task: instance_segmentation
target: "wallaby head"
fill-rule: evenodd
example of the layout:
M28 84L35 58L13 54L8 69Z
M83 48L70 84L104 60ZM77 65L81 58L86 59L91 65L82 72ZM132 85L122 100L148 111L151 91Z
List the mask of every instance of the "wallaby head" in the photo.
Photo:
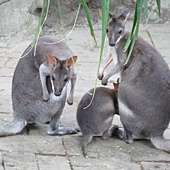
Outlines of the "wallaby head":
M106 30L109 41L109 45L113 47L118 43L123 35L124 35L125 31L125 24L128 16L130 12L127 8L120 16L116 17L114 17L111 13L110 16L109 28L106 29L108 30Z
M70 68L73 66L77 59L77 56L75 56L66 60L60 60L47 53L46 56L48 61L52 66L52 70L50 74L50 78L52 86L53 91L55 96L60 96L64 87L69 80L70 78Z

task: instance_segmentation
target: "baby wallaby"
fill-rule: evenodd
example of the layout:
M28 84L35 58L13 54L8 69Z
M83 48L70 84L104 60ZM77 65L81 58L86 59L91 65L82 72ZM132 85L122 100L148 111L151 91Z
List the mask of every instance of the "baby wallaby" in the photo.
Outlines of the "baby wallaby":
M47 76L50 76L50 72L51 73L54 66L54 62L56 62L57 61L52 61L52 57L55 57L56 59L63 60L67 59L67 57L71 55L69 53L70 51L66 45L62 43L56 43L56 45L54 40L50 40L52 44L45 44L46 40L44 39L43 38L43 42L41 38L40 38L38 43L36 49L37 52L35 56L35 60L37 60L37 68L39 68L40 79L41 81L43 93L43 99L44 101L48 101L50 96L48 91L47 89L46 80ZM67 100L67 102L70 106L71 105L73 104L73 100L75 85L77 77L77 74L73 65L70 69L70 76L69 76L71 79L71 88L69 96ZM57 90L59 91L55 92L55 95L60 95L61 93L59 89ZM73 62L76 62L77 56L75 56L72 58ZM55 83L53 83L52 86L54 89L57 88ZM44 53L44 50L47 49L48 47L47 53ZM54 56L51 57L50 53L54 53ZM44 60L46 56L47 58L48 59ZM53 76L53 79L55 79L55 76Z
M109 73L103 77L104 76L99 75L99 78L102 78L102 84L106 85L109 78L116 73L119 72L121 73L121 80L118 91L118 99L119 113L121 121L124 127L124 140L129 143L133 143L133 135L141 138L150 139L153 145L158 149L170 152L170 141L164 139L163 134L167 127L170 121L170 73L167 65L160 53L151 45L140 37L136 40L130 59L126 65L124 65L129 49L123 53L124 46L130 33L125 31L125 24L130 10L125 10L120 16L116 17L111 16L111 18L107 32L108 37L110 46L115 47L118 61L116 66Z
M116 92L119 85L115 84L115 90L113 89L102 87L97 87L95 93L93 100L92 100L92 96L94 91L94 89L89 90L82 98L78 106L77 111L77 121L82 133L82 140L81 145L84 157L85 156L87 156L87 146L91 141L93 137L97 135L102 134L102 139L107 139L118 130L118 129L117 125L110 129L112 122L114 114L118 114L118 109L117 96ZM91 102L91 99L92 101L91 105L88 104Z
M8 125L0 126L0 136L14 135L21 132L26 125L30 122L35 123L45 123L50 120L49 128L47 133L51 135L62 135L67 134L78 133L77 128L67 127L60 127L60 118L66 102L67 92L67 84L72 77L76 81L76 74L71 74L73 66L77 59L77 57L71 57L67 51L69 50L65 43L61 42L56 44L49 44L59 41L56 38L48 36L41 36L38 41L36 50L36 54L34 57L34 52L35 48L30 45L25 51L19 61L14 72L12 84L12 100L14 115L13 113L14 121ZM46 63L50 71L49 72L50 76L47 76L46 81L47 90L50 95L50 99L45 103L42 99L42 92L41 77L39 73L39 69L42 63Z

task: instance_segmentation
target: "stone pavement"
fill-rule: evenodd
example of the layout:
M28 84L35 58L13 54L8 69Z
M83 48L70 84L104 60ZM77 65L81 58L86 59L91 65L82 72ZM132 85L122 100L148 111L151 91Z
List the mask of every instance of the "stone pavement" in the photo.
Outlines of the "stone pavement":
M48 125L37 125L30 126L30 132L27 134L25 129L20 135L8 137L0 137L0 170L103 170L159 170L166 170L170 169L170 154L158 150L154 148L150 141L140 140L136 141L132 144L128 144L116 138L111 138L105 141L98 137L95 138L88 146L88 158L83 157L80 147L81 133L76 135L56 136L50 136L46 133ZM98 64L100 47L94 47L94 43L90 35L88 28L76 28L68 39L68 43L74 54L78 56L77 68L78 72L78 80L75 93L75 100L73 106L69 106L66 104L61 120L62 125L67 126L77 126L76 117L76 110L78 103L85 92L93 87L94 87ZM26 39L26 40L15 42L8 44L4 42L0 42L0 125L12 121L11 84L13 73L19 58L31 40ZM155 46L161 53L169 65L170 63L170 25L148 25L148 32L143 25L140 25L140 30L139 35ZM96 37L100 46L101 29L96 25ZM118 116L115 116L113 123L122 126ZM165 138L170 139L170 126L165 132ZM100 82L98 81L97 86L101 86Z

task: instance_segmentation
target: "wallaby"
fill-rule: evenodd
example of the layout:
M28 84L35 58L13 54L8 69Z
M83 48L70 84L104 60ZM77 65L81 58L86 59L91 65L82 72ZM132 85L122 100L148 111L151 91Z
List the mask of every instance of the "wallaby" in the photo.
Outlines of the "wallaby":
M113 134L120 133L116 131L118 131L118 127L116 126L112 126L114 127L110 129L112 122L114 114L118 114L118 110L117 95L116 93L118 86L117 84L114 84L114 89L107 88L103 87L97 87L95 93L95 94L92 102L90 106L89 104L92 99L92 97L94 90L94 89L89 90L82 98L78 106L77 111L77 121L79 126L82 133L82 139L81 146L83 153L84 156L87 156L87 146L91 141L93 137L97 135L102 134L102 139L107 139Z
M50 38L51 39L48 45L47 43L46 45L46 38L48 39L48 37L44 37L43 40L41 37L36 47L36 54L35 59L37 63L36 63L37 68L39 68L40 78L42 86L43 92L43 99L44 101L48 101L50 96L49 95L46 84L46 77L49 76L52 70L53 66L53 64L49 63L50 53L54 53L54 57L60 60L64 60L68 59L68 56L70 56L69 52L70 52L69 48L63 43L56 43L56 45L54 42L58 40ZM73 104L73 98L75 86L77 76L76 72L73 65L70 69L71 87L70 93L68 98L67 101L68 104L71 105ZM48 49L45 54L43 49ZM78 58L75 55L74 59ZM58 95L60 95L60 93L58 90ZM45 58L45 57L47 57L46 61ZM49 44L52 43L53 43L55 44ZM48 41L50 40L47 40ZM74 63L74 60L73 61Z
M115 46L118 61L116 65L107 75L102 78L102 84L106 85L109 78L116 73L119 72L121 73L121 79L118 91L118 99L119 113L121 121L124 127L124 140L129 143L133 143L133 135L151 140L152 144L158 149L170 152L170 141L164 139L163 134L167 127L170 121L170 75L168 67L166 63L160 53L151 45L140 37L136 40L130 59L126 65L124 65L126 60L129 49L125 52L123 52L124 47L128 37L130 33L125 31L125 24L130 10L125 10L120 16L116 17L112 16L107 33L109 41L109 45L113 47Z
M67 52L68 48L64 42L62 42L55 44L44 44L49 43L57 42L57 39L49 36L41 36L38 41L36 51L36 56L33 55L35 47L33 49L30 44L23 54L18 63L14 72L12 84L12 101L14 113L14 119L12 123L8 125L4 126L0 126L0 136L14 135L22 131L25 126L30 122L35 123L45 123L50 120L49 128L47 133L51 135L62 135L67 134L78 133L78 130L76 128L68 127L60 127L60 118L65 105L67 94L67 87L68 81L72 78L76 81L76 74L72 77L70 77L73 65L76 61L77 57L71 58ZM42 88L40 78L39 70L39 66L44 62L48 63L51 72L46 81L48 93L50 94L50 98L46 103L42 99Z

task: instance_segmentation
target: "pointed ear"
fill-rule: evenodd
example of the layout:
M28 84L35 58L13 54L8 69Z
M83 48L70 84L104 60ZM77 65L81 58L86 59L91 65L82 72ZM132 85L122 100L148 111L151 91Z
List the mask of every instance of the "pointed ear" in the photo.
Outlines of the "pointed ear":
M130 10L129 9L125 9L123 13L117 18L121 20L122 20L123 24L125 24L130 13Z
M102 9L100 8L99 7L98 12L100 17L102 18Z
M114 90L117 91L118 91L119 84L115 83L113 83L114 87Z
M73 56L73 57L66 60L66 64L68 68L69 68L75 64L77 60L77 56Z
M51 65L55 66L57 62L55 58L51 55L47 53L46 52L46 57L50 64L53 64Z

